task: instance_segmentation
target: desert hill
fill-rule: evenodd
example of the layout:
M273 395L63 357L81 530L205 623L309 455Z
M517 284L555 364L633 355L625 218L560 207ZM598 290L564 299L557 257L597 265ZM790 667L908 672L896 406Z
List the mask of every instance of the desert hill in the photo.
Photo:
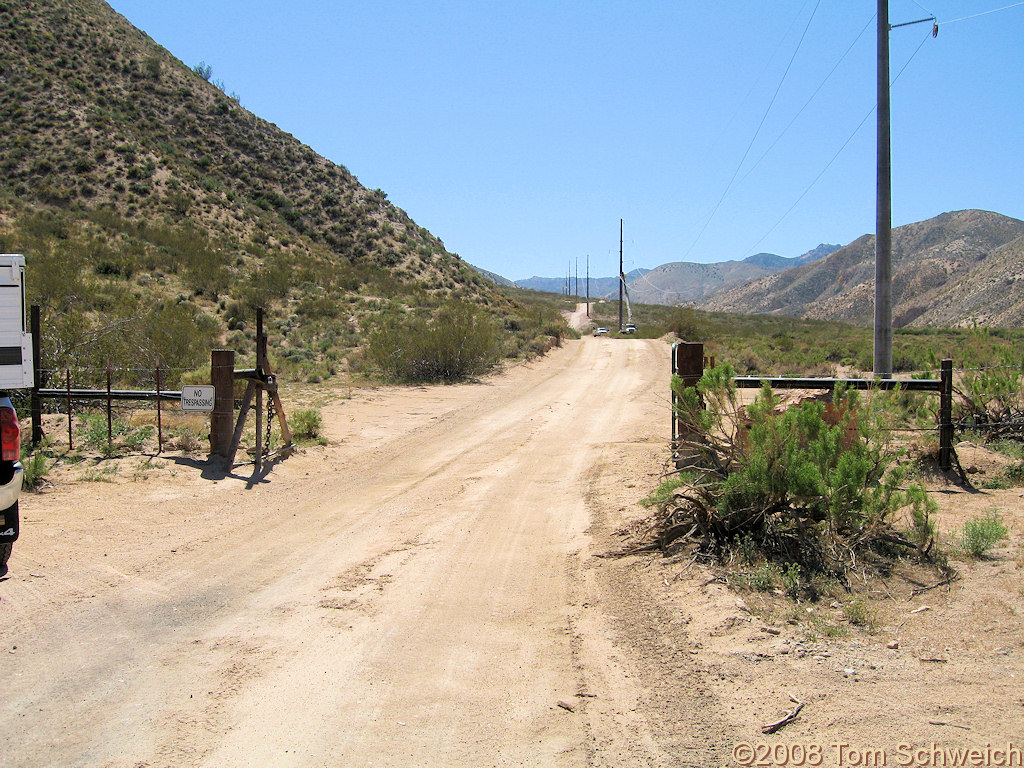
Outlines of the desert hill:
M302 362L320 360L354 347L377 314L461 299L500 314L517 312L514 304L490 282L389 201L384 191L365 189L351 173L249 111L211 82L209 68L187 66L100 0L27 0L0 4L0 250L27 253L32 299L42 304L50 333L67 312L75 314L60 345L52 338L45 349L62 347L72 357L111 325L161 324L158 317L202 329L196 345L217 339L238 347L251 340L251 309L258 304L274 306L276 345ZM151 356L165 355L149 337L133 340Z

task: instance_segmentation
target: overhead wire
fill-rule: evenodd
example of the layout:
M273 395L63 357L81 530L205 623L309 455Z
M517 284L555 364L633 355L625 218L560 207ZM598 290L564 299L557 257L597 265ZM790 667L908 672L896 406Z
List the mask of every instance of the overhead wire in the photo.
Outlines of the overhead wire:
M925 7L920 3L916 0L912 0L912 2L924 11L934 18L935 16L934 12Z
M790 207L760 239L746 250L751 253L768 237L797 206L823 176L876 110L878 105L872 107L824 167ZM890 85L895 83L907 68L933 33L929 31L910 57L891 81Z
M940 25L946 25L976 18L1015 8L1015 7L1024 6L1024 2L1018 2L1003 7L970 15L948 21L940 22Z
M783 137L809 105L839 67L867 30L876 19L874 13L865 25L829 72L806 101L797 113L753 165L748 170L740 180L741 184L752 173Z
M762 68L762 74L755 78L743 99L738 101L735 109L721 130L717 132L715 141L705 154L712 154L720 143L723 137L732 126L738 116L758 86L764 74L772 64L782 47L784 42L789 36L810 0L807 0L794 17L785 33L779 37L778 43Z
M820 5L821 0L817 0L798 42L772 97L768 106L765 110L758 125L720 198L707 218L698 234L684 255L683 260L687 258L704 234L731 189L765 122L786 79L794 61L801 48L810 26Z

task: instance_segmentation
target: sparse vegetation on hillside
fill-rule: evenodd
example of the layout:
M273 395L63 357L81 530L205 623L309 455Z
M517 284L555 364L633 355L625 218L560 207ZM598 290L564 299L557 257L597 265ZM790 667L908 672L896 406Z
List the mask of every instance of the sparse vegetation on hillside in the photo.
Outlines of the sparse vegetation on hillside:
M212 81L209 65L185 66L98 0L0 4L0 127L0 250L26 253L30 300L42 305L44 368L74 368L76 383L86 385L90 369L164 366L171 387L179 374L206 363L211 345L225 345L251 357L254 347L254 307L266 307L271 353L280 374L315 382L333 374L344 357L358 370L366 334L384 317L414 311L431 315L448 302L471 304L493 320L495 346L505 355L539 351L563 332L559 323L532 324L532 306L509 298L390 202L383 191L365 189L350 173L246 110Z
M680 307L638 304L633 306L633 313L642 337L655 338L671 333L684 340L704 343L706 355L732 364L740 375L825 375L870 373L872 366L872 329L844 323L760 315L745 315ZM977 368L988 366L1019 367L1024 361L1020 351L1024 344L1024 329L961 329L903 328L894 332L894 370L897 374L936 373L941 358L952 358L956 367ZM595 322L614 329L617 323L617 305L613 302L594 305L592 312Z

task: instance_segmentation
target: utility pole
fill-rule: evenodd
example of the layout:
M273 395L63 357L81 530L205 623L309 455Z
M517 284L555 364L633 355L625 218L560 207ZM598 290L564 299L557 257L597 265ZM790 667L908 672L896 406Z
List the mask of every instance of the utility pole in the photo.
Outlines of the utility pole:
M889 88L889 39L888 0L878 0L877 19L877 135L876 158L876 220L875 275L874 352L873 373L880 378L891 378L892 369L891 215L890 97Z
M621 332L623 325L623 316L622 312L623 292L623 220L620 218L620 253L619 276L619 300L618 313L619 329Z
M589 253L586 259L586 315L589 319L590 315L589 308L590 304L589 281Z
M578 255L575 259L575 294L573 295L580 296L579 289L578 261Z
M892 29L927 22L933 23L932 36L937 37L938 23L935 16L894 25L889 25L888 0L878 0L877 19L877 119L876 198L875 288L874 343L874 374L881 378L892 378L892 282L891 269L892 249L891 226L891 128L889 61L889 34Z

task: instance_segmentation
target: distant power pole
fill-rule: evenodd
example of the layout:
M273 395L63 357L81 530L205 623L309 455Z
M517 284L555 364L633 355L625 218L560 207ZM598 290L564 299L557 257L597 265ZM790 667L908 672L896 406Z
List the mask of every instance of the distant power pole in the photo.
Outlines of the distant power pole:
M580 296L579 287L578 262L578 257L575 257L575 296Z
M875 375L882 378L890 378L892 373L891 212L890 96L889 89L889 37L888 0L878 0L877 19L877 113L876 202L875 285L874 342L873 370Z
M620 254L619 277L619 305L618 310L619 330L622 331L623 321L622 303L623 301L623 236L623 220L620 218Z
M589 253L586 259L586 314L589 319L590 316L589 307L590 303L589 282Z

